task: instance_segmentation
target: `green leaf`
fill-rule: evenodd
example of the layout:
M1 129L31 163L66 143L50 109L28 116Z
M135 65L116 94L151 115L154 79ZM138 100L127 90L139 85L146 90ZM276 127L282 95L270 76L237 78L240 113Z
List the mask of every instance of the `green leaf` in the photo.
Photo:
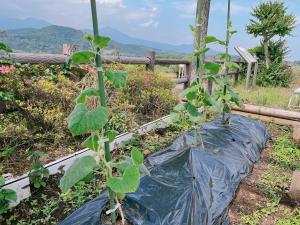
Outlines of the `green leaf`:
M62 192L66 192L67 191L78 182L83 179L89 174L93 171L97 164L96 160L91 156L85 156L81 158L76 160L73 164L66 172L60 181L60 185L59 185Z
M179 104L174 107L174 111L178 111L179 112L184 111L186 109L184 104Z
M195 32L195 27L193 25L189 24L189 27L192 32Z
M80 103L84 103L86 102L86 98L88 97L99 96L99 90L94 88L89 88L84 90L80 93L80 94L76 99L76 104Z
M186 109L190 116L194 117L198 117L202 115L198 110L197 107L189 103L187 103Z
M179 94L179 97L183 98L184 97L188 94L192 92L196 92L197 91L199 87L196 85L192 86L191 86L187 88Z
M126 85L127 77L128 76L126 71L107 71L106 70L105 75L110 82L112 83L113 87L118 88L124 87Z
M83 146L97 152L99 151L99 146L100 148L99 142L100 138L98 134L93 134L95 135L92 135L86 139L83 143Z
M17 195L15 191L10 189L4 189L1 191L5 192L2 194L4 194L5 200L10 201L16 202L17 200Z
M92 42L94 39L93 35L87 34L89 35L85 35L84 39L89 42Z
M210 48L205 48L201 49L193 54L195 55L193 56L198 56L198 57L204 54L210 50Z
M104 107L99 106L91 111L90 112L85 104L77 104L71 114L69 115L68 120L68 127L71 132L73 136L80 135L90 132L95 131L97 131L101 129L105 126L108 121L108 114L106 108Z
M205 69L209 70L209 72L215 75L219 73L221 66L218 64L211 62L205 62L204 65Z
M74 64L88 64L94 57L95 59L95 53L94 53L90 51L80 51L73 53L70 57L70 59L73 65Z
M111 39L109 37L101 36L96 36L93 41L93 43L96 47L102 49L100 48L104 48L108 46Z
M225 42L220 40L213 36L206 36L205 38L205 42L206 44L213 43L220 43L218 44L224 45L225 43Z
M139 166L135 165L129 165L125 170L123 176L124 177L110 177L107 184L109 188L111 188L112 191L116 193L128 193L135 192L137 189L139 185L140 179L140 175Z
M131 151L131 155L132 161L133 161L135 165L139 165L142 164L144 160L144 156L143 155L137 148L133 148Z
M0 186L3 186L5 183L5 178L2 176L0 176Z
M113 142L115 139L117 135L117 132L113 130L109 130L105 132L106 137L109 139L109 142Z
M225 62L224 64L226 68L231 69L239 69L240 67L237 63L231 62Z

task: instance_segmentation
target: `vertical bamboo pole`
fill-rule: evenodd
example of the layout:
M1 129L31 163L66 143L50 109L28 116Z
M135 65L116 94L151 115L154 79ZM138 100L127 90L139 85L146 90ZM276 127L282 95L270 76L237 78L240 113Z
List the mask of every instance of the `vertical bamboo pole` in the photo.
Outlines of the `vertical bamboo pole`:
M230 22L231 24L230 18L230 14L231 0L228 0L227 13L227 21L226 38L226 48L225 52L227 56L229 52L230 31ZM225 68L224 81L223 94L226 95L227 91L227 85L228 71L229 73L228 68ZM223 109L222 117L223 123L225 120L225 113ZM229 57L226 57L225 62L231 61Z
M100 102L101 106L106 107L106 102L105 89L103 77L103 70L101 56L98 54L96 54L96 58L95 59L96 65L98 72L98 84L99 88ZM91 8L93 25L93 29L94 37L98 36L99 35L98 24L96 2L95 0L91 0ZM111 159L109 141L106 141L104 145L105 145L105 158L107 162L112 160ZM115 206L114 197L114 193L109 188L109 195L110 207L112 210ZM116 216L115 212L112 212L111 217L113 225L114 224L116 223ZM105 131L107 130L107 126L104 127ZM96 50L99 51L99 49Z

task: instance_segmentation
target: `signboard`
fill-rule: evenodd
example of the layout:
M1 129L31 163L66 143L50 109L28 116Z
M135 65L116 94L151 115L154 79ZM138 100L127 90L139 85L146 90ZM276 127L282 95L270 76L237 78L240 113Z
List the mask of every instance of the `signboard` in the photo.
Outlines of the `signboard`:
M245 48L239 47L235 47L235 49L238 53L246 62L250 64L251 63L257 63L257 59L250 54Z

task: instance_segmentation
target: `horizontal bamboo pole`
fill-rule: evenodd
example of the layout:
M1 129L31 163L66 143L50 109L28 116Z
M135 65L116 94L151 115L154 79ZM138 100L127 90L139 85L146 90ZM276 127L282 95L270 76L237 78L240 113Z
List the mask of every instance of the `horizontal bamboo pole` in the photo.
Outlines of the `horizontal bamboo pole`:
M265 122L272 122L279 125L290 126L297 127L295 126L300 126L300 122L291 120L278 118L274 117L261 115L257 114L249 113L238 111L233 110L233 113L236 114L244 116L255 119L258 119Z
M298 112L290 111L279 109L271 108L260 106L246 104L245 103L244 108L233 107L233 110L241 112L256 114L260 115L267 116L289 120L296 121L300 122L300 113Z

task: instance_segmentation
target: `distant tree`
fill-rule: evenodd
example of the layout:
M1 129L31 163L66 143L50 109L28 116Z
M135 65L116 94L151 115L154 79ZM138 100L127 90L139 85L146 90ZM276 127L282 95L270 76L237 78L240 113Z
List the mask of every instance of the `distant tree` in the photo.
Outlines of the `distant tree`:
M254 18L250 19L250 23L246 27L246 31L250 34L254 35L255 37L259 36L262 37L262 43L264 50L265 59L266 67L269 68L271 62L269 52L269 43L272 38L277 35L281 37L291 35L296 23L296 16L287 13L287 8L283 2L275 1L269 1L267 2L261 3L256 7L253 10L251 14Z

